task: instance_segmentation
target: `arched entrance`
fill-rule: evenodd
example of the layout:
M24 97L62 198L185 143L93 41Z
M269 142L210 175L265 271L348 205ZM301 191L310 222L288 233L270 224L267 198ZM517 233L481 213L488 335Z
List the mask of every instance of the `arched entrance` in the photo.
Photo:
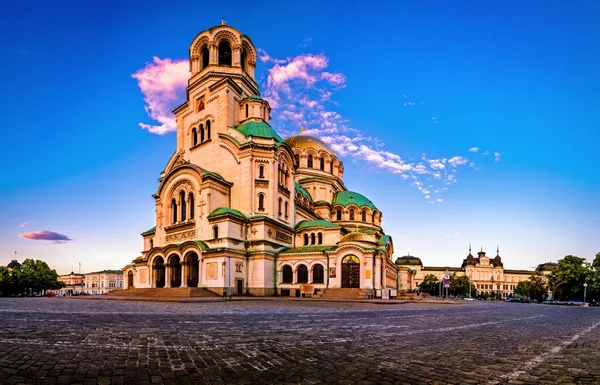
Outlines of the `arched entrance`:
M360 288L360 260L355 256L351 255L345 257L342 261L342 288Z
M187 287L197 287L199 282L198 265L198 256L196 252L191 252L186 255L185 260L187 268Z
M165 285L165 268L164 261L162 257L157 257L154 259L153 266L153 271L155 287L158 288L163 288Z
M130 288L134 287L134 279L133 272L131 269L128 273L128 282L127 287Z
M173 254L169 257L170 275L170 287L174 288L181 287L182 268L180 258L178 255Z

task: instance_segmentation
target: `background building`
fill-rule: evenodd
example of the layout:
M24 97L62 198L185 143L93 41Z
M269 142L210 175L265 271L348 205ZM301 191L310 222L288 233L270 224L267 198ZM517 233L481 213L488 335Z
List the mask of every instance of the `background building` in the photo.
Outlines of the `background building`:
M426 276L432 274L441 282L446 274L466 275L479 292L495 293L503 298L513 295L518 282L528 280L531 275L538 273L545 276L550 274L557 264L549 262L540 265L534 270L517 270L505 269L498 250L496 256L491 258L482 250L474 257L469 248L469 253L460 267L434 267L424 266L420 258L412 256L404 256L396 259L395 263L400 267L400 288L409 291L417 290L420 284Z
M85 292L85 275L81 274L77 274L73 272L69 274L61 275L58 278L59 281L64 283L65 287L59 290L55 290L54 292L59 293L63 295L67 295L80 294Z
M114 290L123 288L123 272L120 270L105 270L97 272L86 273L84 279L84 286L83 290L85 294L95 295L104 294Z

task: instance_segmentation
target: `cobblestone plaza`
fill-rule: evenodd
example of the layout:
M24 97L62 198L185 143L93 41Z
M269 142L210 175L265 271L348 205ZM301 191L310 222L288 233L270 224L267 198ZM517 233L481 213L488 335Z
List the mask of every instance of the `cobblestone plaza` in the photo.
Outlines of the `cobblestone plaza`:
M71 384L177 384L298 383L307 384L330 383L466 384L531 383L600 383L600 309L511 303L469 302L459 305L414 304L386 305L363 303L274 300L242 301L203 303L166 303L47 298L0 298L0 383Z

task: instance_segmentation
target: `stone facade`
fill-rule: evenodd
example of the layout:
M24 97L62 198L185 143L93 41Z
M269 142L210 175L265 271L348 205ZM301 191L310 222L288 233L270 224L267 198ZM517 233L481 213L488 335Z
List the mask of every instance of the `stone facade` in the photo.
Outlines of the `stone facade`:
M393 243L381 227L382 214L371 201L356 192L348 191L343 182L343 164L328 145L313 136L297 135L283 140L269 124L271 108L268 102L261 98L254 76L257 54L252 40L228 25L219 25L199 33L190 44L190 77L187 89L187 100L174 111L177 123L176 149L160 177L158 190L154 195L156 206L156 222L154 227L143 233L144 245L142 255L123 269L125 288L178 287L203 287L220 294L229 291L237 295L297 295L302 284L311 284L317 289L349 287L373 290L374 295L384 289L397 290L398 268L392 261Z
M417 290L426 275L434 274L441 282L446 274L462 276L466 275L479 292L495 293L503 298L511 296L519 282L528 280L531 275L538 273L546 277L558 265L550 262L539 265L535 270L515 270L505 269L498 251L495 257L487 257L483 249L474 257L469 248L469 253L460 267L437 267L423 266L421 259L413 256L398 257L395 262L400 270L399 284L401 289L409 291Z
M58 281L65 283L65 287L59 290L53 291L65 295L80 294L85 292L85 275L72 272L69 274L61 275L58 277Z
M123 288L123 272L119 270L102 270L104 271L93 272L85 274L83 290L85 294L94 295L98 295L105 294L111 291Z

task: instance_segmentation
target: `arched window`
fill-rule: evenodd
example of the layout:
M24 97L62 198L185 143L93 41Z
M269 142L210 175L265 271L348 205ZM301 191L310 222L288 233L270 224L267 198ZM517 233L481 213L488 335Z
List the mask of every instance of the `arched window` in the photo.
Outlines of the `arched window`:
M289 216L289 203L286 201L284 205L285 209L284 213L286 218Z
M219 237L219 230L218 226L214 225L216 226L213 226L213 239L218 239Z
M334 174L333 173L333 161L330 161L329 165L330 173Z
M315 234L313 233L311 233L311 245L314 245L316 242Z
M322 156L320 159L320 170L324 171L325 167L325 160Z
M220 65L224 65L231 66L232 64L232 58L231 47L229 42L225 40L224 40L219 43L218 49L219 53L218 64Z
M198 143L198 139L197 132L196 128L193 128L192 133L192 140L193 146L197 145Z
M190 213L190 219L194 219L195 215L194 210L194 197L193 193L190 193L189 196L188 201L189 199Z
M207 140L210 140L211 138L211 124L210 120L207 120L206 122L207 136Z
M294 158L296 162L297 166L300 166L300 159L298 154L296 154L295 153Z
M354 214L354 210L352 208L349 212L349 220L353 221L355 218Z
M304 234L304 245L308 245L309 243L309 238L308 234Z
M258 211L263 211L265 210L264 205L264 194L259 194L258 197Z
M362 216L361 220L363 221L361 222L366 222L366 212L367 211L363 210L361 216Z
M313 168L313 159L312 155L308 155L307 162L307 167L309 168Z
M153 247L153 239L150 239L150 249L154 248Z
M172 204L172 222L173 224L177 222L177 204L175 199L172 199L171 206Z
M184 191L180 191L179 198L181 206L181 220L184 221L188 218L187 217L185 193Z
M322 265L318 264L316 264L313 268L313 276L312 283L324 283L324 270Z
M282 270L282 283L292 283L293 281L293 272L291 266L287 265L285 265Z
M278 203L278 215L281 216L282 214L282 198L279 198Z
M342 220L342 211L339 209L338 208L336 215L336 220Z
M242 50L241 53L241 66L244 71L246 71L246 50Z
M259 167L259 178L264 178L264 167L265 166L261 165Z
M204 46L201 51L202 59L202 69L206 68L209 64L209 51L207 46Z
M318 240L317 244L322 244L323 242L323 236L321 232L319 232L318 235Z
M204 128L203 125L200 125L199 129L200 133L200 141L201 143L204 142L205 138L204 132Z
M308 283L308 270L306 266L307 265L302 264L298 266L297 273L297 283Z

